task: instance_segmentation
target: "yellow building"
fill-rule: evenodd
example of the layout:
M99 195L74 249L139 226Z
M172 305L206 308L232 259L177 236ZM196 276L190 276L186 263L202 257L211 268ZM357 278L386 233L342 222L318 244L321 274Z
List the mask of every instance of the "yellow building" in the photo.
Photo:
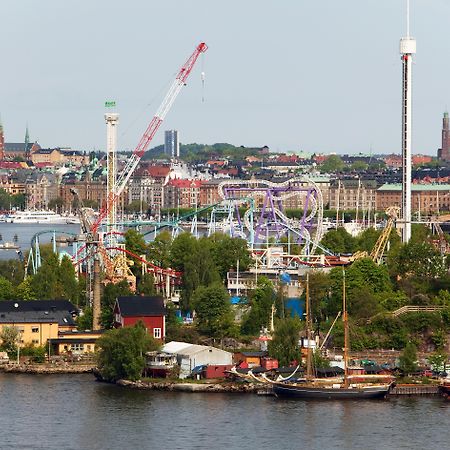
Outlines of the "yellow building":
M94 353L96 350L96 340L103 335L101 331L74 331L61 332L58 337L50 339L51 353L53 355L86 355Z
M19 333L19 341L21 346L31 345L36 346L48 345L48 340L57 338L60 334L76 329L75 318L77 314L76 307L68 301L64 300L36 300L34 301L4 301L0 302L0 329L7 327L13 327L18 329Z

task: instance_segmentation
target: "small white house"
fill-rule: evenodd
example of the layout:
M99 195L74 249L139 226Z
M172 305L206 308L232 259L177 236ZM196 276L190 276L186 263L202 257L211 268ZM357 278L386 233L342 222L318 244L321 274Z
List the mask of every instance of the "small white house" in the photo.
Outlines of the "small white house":
M213 347L179 342L173 341L163 346L162 352L167 353L176 354L178 363L180 367L180 378L187 378L195 367L203 365L232 365L232 353Z

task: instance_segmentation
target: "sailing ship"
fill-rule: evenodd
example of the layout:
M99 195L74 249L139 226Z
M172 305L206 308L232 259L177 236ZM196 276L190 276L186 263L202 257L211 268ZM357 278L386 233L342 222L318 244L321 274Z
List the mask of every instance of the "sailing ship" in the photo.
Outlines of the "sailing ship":
M388 393L393 383L392 379L389 376L387 381L383 376L352 376L349 373L349 352L350 346L348 322L345 281L345 271L343 268L343 309L342 314L344 326L344 377L326 379L314 378L313 373L311 339L311 308L309 296L309 285L307 276L306 291L306 306L307 338L308 342L306 368L306 376L305 380L276 382L272 384L273 391L276 397L306 399L365 399L384 398Z

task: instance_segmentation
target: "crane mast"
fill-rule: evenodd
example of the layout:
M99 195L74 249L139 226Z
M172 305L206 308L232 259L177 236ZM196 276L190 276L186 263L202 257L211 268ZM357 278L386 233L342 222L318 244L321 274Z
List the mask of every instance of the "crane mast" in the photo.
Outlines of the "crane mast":
M108 193L108 198L92 228L93 233L97 232L103 220L108 216L109 212L114 206L127 184L145 152L148 148L153 138L182 88L185 84L200 54L205 52L208 48L205 43L200 43L189 58L181 68L155 115L151 121L121 173L116 180L115 189Z

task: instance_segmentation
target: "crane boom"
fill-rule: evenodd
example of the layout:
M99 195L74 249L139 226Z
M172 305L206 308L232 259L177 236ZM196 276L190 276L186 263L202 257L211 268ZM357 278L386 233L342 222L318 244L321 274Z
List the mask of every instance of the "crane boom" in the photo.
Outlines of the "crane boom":
M99 216L93 225L92 230L95 234L103 221L107 216L113 204L117 202L118 198L123 191L149 145L182 88L191 72L200 54L205 52L208 48L205 43L200 43L189 58L181 68L155 115L141 138L132 155L128 160L123 170L120 174L116 182L115 190L109 193L105 204L101 210Z

